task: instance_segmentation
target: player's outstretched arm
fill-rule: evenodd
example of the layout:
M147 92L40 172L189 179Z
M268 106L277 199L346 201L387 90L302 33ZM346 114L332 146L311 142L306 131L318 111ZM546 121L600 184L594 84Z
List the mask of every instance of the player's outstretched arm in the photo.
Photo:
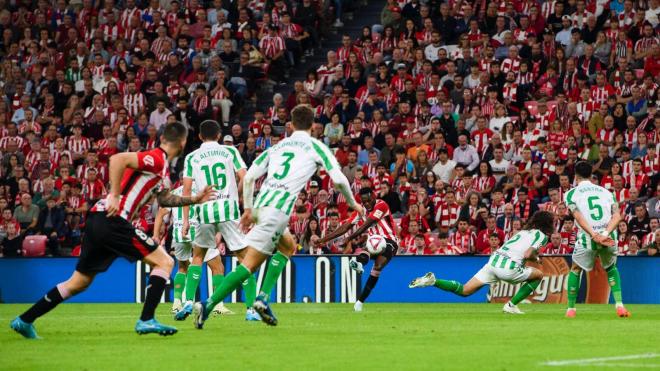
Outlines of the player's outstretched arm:
M352 223L344 223L338 228L334 231L327 235L322 238L318 239L315 244L317 247L325 244L345 234L353 225Z
M194 204L203 203L214 199L214 191L212 186L208 186L204 188L205 189L194 196L178 196L171 193L169 189L165 189L157 194L157 200L160 206L165 207L177 207L186 206Z
M366 221L356 230L348 236L346 238L347 241L350 241L363 234L364 233L375 224L379 221L376 218L368 217Z
M531 247L527 249L524 254L524 259L527 261L539 262L540 264L540 260L538 255L538 251L536 250L532 247Z
M124 152L126 153L121 153L111 156L110 160L109 171L110 190L108 193L106 201L106 207L107 215L110 216L116 215L119 209L119 199L121 192L121 180L125 171L127 168L136 169L138 168L138 155L134 152Z

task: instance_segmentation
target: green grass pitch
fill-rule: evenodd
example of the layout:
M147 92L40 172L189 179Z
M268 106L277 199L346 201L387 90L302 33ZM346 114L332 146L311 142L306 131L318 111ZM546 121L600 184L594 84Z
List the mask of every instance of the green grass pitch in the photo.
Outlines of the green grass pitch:
M349 304L277 304L273 306L281 325L273 328L257 322L244 322L244 308L239 304L228 305L239 314L209 319L203 331L194 329L190 320L177 323L179 334L165 338L155 335L139 336L132 330L141 308L138 304L64 304L35 323L43 341L26 341L9 329L9 321L29 305L0 305L0 370L32 369L37 370L133 370L158 369L171 370L214 369L237 370L450 370L527 370L660 368L660 306L630 305L632 318L617 318L611 305L578 305L578 318L570 320L563 317L564 305L520 305L528 313L523 316L504 315L497 304L366 304L362 313L354 313ZM168 324L175 324L169 313L169 304L161 304L156 317ZM593 358L612 357L601 361Z

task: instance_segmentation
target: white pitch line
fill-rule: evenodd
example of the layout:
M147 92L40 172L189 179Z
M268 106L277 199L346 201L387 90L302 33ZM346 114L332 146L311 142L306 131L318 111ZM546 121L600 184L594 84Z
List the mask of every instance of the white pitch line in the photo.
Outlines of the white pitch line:
M611 367L634 368L660 368L660 364L646 364L626 363L587 363L589 364L584 364L578 365L578 367L587 366L594 366Z
M603 357L593 358L577 359L573 360L551 361L541 363L541 365L550 366L582 365L587 364L600 363L612 361L630 360L637 359L645 359L656 358L660 357L660 354L656 353L646 353L642 354L638 354L623 356Z

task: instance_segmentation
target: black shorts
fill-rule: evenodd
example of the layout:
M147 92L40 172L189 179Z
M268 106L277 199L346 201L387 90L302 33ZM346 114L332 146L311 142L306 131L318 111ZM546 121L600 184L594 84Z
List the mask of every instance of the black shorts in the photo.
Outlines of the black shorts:
M98 273L106 271L117 257L123 257L131 261L141 260L159 247L156 242L143 232L137 229L128 221L118 216L108 217L105 212L90 212L87 217L80 258L76 270L83 273Z
M387 259L387 263L396 255L398 250L398 246L397 242L391 239L386 238L385 237L386 245L385 249L379 254L371 257L374 261L377 257L381 256L385 257Z

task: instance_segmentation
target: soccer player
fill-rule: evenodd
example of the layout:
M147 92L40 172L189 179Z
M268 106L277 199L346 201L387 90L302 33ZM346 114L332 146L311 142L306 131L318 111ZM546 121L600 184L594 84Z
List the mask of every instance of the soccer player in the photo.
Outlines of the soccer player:
M178 262L178 269L173 281L174 287L174 297L172 311L176 319L176 314L181 311L183 293L186 287L186 278L193 250L192 245L192 240L196 234L199 225L196 213L196 208L192 207L189 212L190 227L188 235L182 235L183 217L183 207L167 208L161 207L156 217L154 227L154 239L158 244L161 239L161 228L164 218L169 215L171 219L172 229L172 247L174 251L174 255ZM218 281L215 276L222 273L222 264L218 248L207 249L204 261L208 265L212 273L212 281ZM232 313L220 303L214 308L214 313L222 313L227 314ZM181 196L184 187L180 186L171 192L175 195ZM186 298L194 298L197 292L192 292L186 291ZM196 194L197 192L194 188L192 193Z
M262 153L254 162L245 176L243 187L244 213L241 219L241 224L244 229L255 223L245 237L244 243L245 249L241 251L242 262L233 272L228 275L207 302L195 303L193 313L195 327L201 329L213 307L256 271L265 259L277 248L279 252L272 257L261 290L254 303L254 307L266 324L277 326L277 320L268 303L268 296L288 259L284 252L290 254L296 249L287 227L292 210L300 192L312 176L320 169L324 169L333 181L337 190L346 198L348 205L359 213L363 213L362 207L356 203L349 184L334 156L324 144L310 136L315 111L308 105L298 105L291 112L294 131L291 135ZM253 188L255 181L267 173L254 204Z
M524 266L526 261L537 261L539 251L547 242L554 229L554 215L546 211L537 211L531 217L524 228L516 234L490 256L489 261L465 285L453 280L436 279L435 275L431 272L422 277L416 278L409 284L410 288L434 286L442 290L466 297L477 291L486 284L491 284L501 280L513 284L525 282L511 300L504 305L502 312L512 314L524 314L516 305L529 296L540 284L543 274L539 269Z
M224 239L227 247L234 252L242 249L244 236L239 228L238 221L240 216L238 191L241 186L246 171L246 166L236 147L218 144L221 134L221 127L216 121L206 120L201 123L199 136L202 141L200 148L187 155L184 162L183 183L183 196L190 196L193 187L211 186L215 189L216 198L198 206L196 211L199 221L198 229L193 239L193 253L192 262L188 268L186 283L186 303L176 315L176 320L183 320L192 313L193 302L200 280L202 263L207 250L216 248L215 236L219 232ZM190 228L190 216L187 207L183 207L183 217L182 234L187 235ZM256 281L254 276L249 276L245 291L247 295L256 295ZM224 278L224 268L219 261L221 271L213 276L213 287L218 288ZM245 319L254 319L254 314L249 308ZM249 297L246 301L252 301Z
M622 299L620 275L616 266L617 257L616 236L616 229L622 218L619 210L619 206L613 194L604 188L591 182L592 166L584 161L576 163L575 172L577 186L568 191L563 198L578 225L578 232L574 250L572 256L572 264L567 283L568 295L568 307L566 313L566 317L572 318L576 316L575 303L579 289L582 270L591 271L596 257L599 257L603 267L607 272L608 280L616 306L616 312L619 317L627 317L631 315L624 307Z
M383 252L374 257L374 263L369 277L358 299L354 305L354 310L358 312L362 311L363 304L366 300L377 283L381 272L398 251L398 239L396 235L396 230L393 218L387 203L374 197L373 191L367 187L359 190L361 202L367 214L366 219L356 212L351 217L348 223L343 224L335 231L318 240L315 244L319 247L343 235L356 225L358 227L344 239L347 243L367 232L368 236L377 235L384 237L386 241L386 247ZM349 262L351 268L360 273L364 272L364 267L369 261L371 257L367 251L359 248L354 252L359 256Z
M176 328L162 324L155 320L154 313L164 290L173 266L173 259L147 235L132 226L130 222L137 211L155 195L159 205L166 207L182 206L205 202L213 198L212 187L207 187L193 197L182 197L171 194L166 186L169 182L169 169L168 158L174 158L181 153L186 144L187 128L180 123L176 122L166 125L160 138L161 146L150 151L121 153L111 157L109 169L110 191L107 197L99 201L90 211L86 223L81 255L74 272L69 279L56 285L29 309L11 322L11 328L27 338L38 338L33 322L54 308L66 299L83 291L91 284L97 274L106 271L117 257L123 257L131 261L141 260L152 266L142 313L135 327L137 334L157 333L161 335L171 335L177 332Z

